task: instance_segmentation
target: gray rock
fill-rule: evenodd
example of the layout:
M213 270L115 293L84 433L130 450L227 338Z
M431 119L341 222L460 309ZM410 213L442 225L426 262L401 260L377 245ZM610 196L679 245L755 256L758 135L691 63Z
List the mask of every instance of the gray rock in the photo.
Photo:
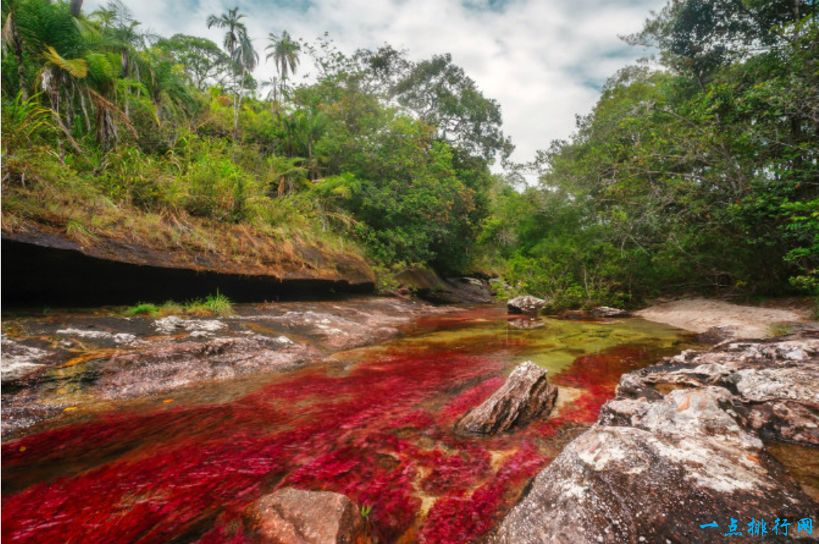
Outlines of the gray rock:
M557 388L548 382L548 371L528 361L516 367L509 376L504 384L496 392L480 405L473 409L457 422L456 427L461 432L484 434L496 434L524 424L538 417L546 417L554 407L558 392Z
M0 357L0 378L2 382L6 382L19 379L34 373L43 368L43 360L52 355L49 351L35 347L26 345L8 338L5 334L0 337L0 345L2 348L2 357Z
M183 319L177 316L172 315L159 319L155 320L154 325L155 330L162 334L172 334L178 331L187 331L196 336L208 336L227 327L225 323L217 319Z
M593 317L598 318L605 318L626 317L630 315L630 313L623 309L605 306L598 306L589 310L589 314Z
M101 341L107 341L112 344L117 345L128 345L137 342L137 336L127 333L112 333L107 331L97 330L87 330L74 328L58 329L55 334L66 336L70 336L82 339Z
M530 295L521 295L513 298L507 301L507 309L510 314L538 314L546 306L547 302L543 299L538 298Z
M666 542L715 542L722 537L729 514L740 514L744 520L754 517L768 519L780 512L815 513L816 505L761 452L737 442L711 438L700 434L689 436L656 433L632 427L608 427L596 426L570 443L553 462L536 477L528 494L503 520L493 540L496 544ZM698 525L713 521L721 523L722 530L700 529Z
M110 399L130 398L174 389L208 381L223 381L262 371L283 370L298 366L317 356L316 351L308 346L298 344L283 336L271 337L260 335L249 335L241 337L222 337L209 339L203 342L189 341L156 344L139 350L118 354L93 364L98 379L88 389L103 398Z
M310 491L291 488L283 488L256 501L247 511L247 515L259 538L259 542L274 544L347 544L371 542L363 519L357 507L343 494L321 491Z
M817 511L819 505L784 472L783 466L766 453L762 435L810 446L817 445L817 339L793 338L778 342L726 342L707 352L686 351L649 368L624 375L618 388L618 397L604 405L597 424L568 445L558 457L535 478L526 497L505 517L492 539L495 543L712 542L721 538L730 515L769 520L785 511L801 518ZM701 529L700 524L717 521L719 528Z
M672 389L719 386L731 391L736 411L744 418L745 424L767 437L798 442L808 446L819 446L819 338L802 338L771 342L760 341L738 342L725 342L706 352L686 351L662 363L622 377L618 389L618 395L635 398L655 398Z

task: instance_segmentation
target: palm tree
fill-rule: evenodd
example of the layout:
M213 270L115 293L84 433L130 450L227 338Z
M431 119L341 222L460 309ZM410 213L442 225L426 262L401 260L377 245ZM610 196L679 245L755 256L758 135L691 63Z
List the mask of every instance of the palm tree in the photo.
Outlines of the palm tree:
M211 15L207 18L207 24L208 28L216 27L222 29L227 29L223 41L225 49L231 57L235 59L235 52L239 45L243 36L247 37L247 30L245 25L240 20L244 18L243 14L238 13L238 7L236 7L219 16Z
M298 53L301 49L301 45L296 41L294 41L287 31L283 31L281 37L273 33L268 34L269 45L265 48L267 52L266 59L273 58L277 72L281 80L281 90L283 96L288 74L294 75L299 63Z
M244 15L238 12L238 6L219 16L210 15L207 20L208 29L214 27L226 30L223 42L224 48L235 64L234 79L235 94L234 99L234 138L238 131L238 113L241 105L243 84L239 84L239 76L244 81L248 73L255 69L258 62L258 53L254 50L245 25L242 21Z
M269 88L265 96L265 100L271 101L271 112L274 113L276 112L276 105L278 101L279 81L278 77L272 76L266 80L261 83L261 88Z

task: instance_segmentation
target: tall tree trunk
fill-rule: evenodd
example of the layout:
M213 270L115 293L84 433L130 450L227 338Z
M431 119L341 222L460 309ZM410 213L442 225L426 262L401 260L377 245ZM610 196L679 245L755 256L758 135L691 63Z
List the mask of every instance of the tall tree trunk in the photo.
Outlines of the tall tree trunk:
M9 42L13 50L17 64L18 86L23 100L27 100L29 95L25 75L25 69L23 57L22 44L14 20L14 14L12 11L8 16L3 29L3 38Z
M234 77L235 90L234 94L233 115L233 137L235 143L238 137L238 125L239 107L241 106L240 99L240 89L238 77Z
M83 0L71 0L70 5L70 12L73 17L78 17L81 15L81 11L83 2Z
M86 105L85 100L85 94L81 91L79 95L81 109L83 113L83 117L85 122L86 131L89 132L91 131L91 125Z

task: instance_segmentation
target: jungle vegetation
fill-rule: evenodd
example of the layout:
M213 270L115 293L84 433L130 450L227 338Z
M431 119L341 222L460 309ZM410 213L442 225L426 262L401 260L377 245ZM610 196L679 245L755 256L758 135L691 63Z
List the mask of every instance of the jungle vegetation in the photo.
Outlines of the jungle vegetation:
M553 142L526 164L511 164L512 141L504 134L500 107L445 53L420 61L390 46L342 53L326 35L311 44L274 27L258 51L238 7L209 16L205 24L222 32L222 43L182 34L165 37L146 33L120 1L86 13L80 0L3 0L2 111L3 229L32 221L61 226L68 235L91 244L98 233L127 231L131 237L194 235L202 238L226 225L285 240L314 240L361 249L383 275L411 264L427 264L443 274L484 272L507 280L503 293L524 292L550 297L556 307L608 304L630 305L664 293L733 291L754 295L819 294L819 33L816 2L808 0L673 0L627 41L651 47L656 58L623 69L609 79L593 112L578 118L576 130L567 140ZM253 70L268 61L278 74L268 81L257 81ZM523 174L535 172L537 183L522 183ZM311 77L298 79L305 64L312 65Z

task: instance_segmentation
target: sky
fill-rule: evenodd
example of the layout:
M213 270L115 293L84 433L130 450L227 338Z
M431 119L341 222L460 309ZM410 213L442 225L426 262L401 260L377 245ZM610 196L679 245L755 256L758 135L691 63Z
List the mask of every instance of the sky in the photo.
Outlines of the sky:
M588 113L599 96L602 85L618 69L651 52L627 45L618 37L640 30L651 10L660 10L665 0L122 0L145 29L166 36L178 33L206 36L221 44L221 30L206 28L206 17L236 6L247 16L246 24L263 61L255 74L264 80L276 73L272 62L263 62L267 33L285 30L310 42L327 31L339 49L349 54L358 48L375 48L386 43L408 51L409 57L417 61L446 51L475 80L483 93L501 103L505 130L517 147L512 159L521 162L532 160L537 149L546 149L552 140L569 138L575 126L575 116ZM84 10L92 10L107 0L86 0ZM309 58L302 61L300 75L310 71Z

